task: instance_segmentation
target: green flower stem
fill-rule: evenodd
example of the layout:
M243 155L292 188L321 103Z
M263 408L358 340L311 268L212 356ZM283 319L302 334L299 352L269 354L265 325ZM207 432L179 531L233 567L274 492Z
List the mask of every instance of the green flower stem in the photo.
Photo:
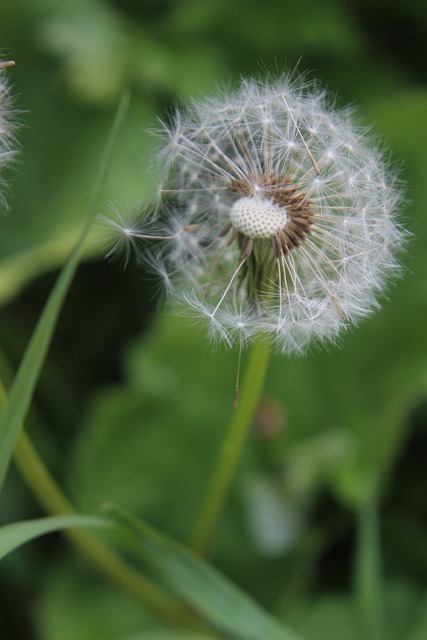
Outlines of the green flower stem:
M383 586L379 532L378 503L377 494L371 497L360 507L358 515L358 537L356 553L355 578L355 595L363 636L367 640L384 640L385 636L384 623L383 595L384 591Z
M238 406L232 415L221 450L216 462L194 532L191 545L196 552L205 556L209 550L217 523L224 505L244 447L254 414L257 408L264 385L271 348L267 342L261 341L254 344L250 354Z

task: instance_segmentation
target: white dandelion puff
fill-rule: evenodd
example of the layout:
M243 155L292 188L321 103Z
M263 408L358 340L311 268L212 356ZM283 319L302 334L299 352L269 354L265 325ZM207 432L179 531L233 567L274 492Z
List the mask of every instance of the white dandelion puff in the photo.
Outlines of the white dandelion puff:
M132 242L153 240L154 253L144 244L152 268L156 266L156 256L162 256L159 269L174 298L210 324L211 337L228 343L246 343L259 336L272 340L280 351L302 353L312 341L334 340L343 328L356 323L378 307L377 298L389 277L399 271L396 254L406 237L396 218L402 201L399 183L383 152L376 147L371 137L355 123L353 110L331 107L326 93L294 77L285 75L274 81L243 80L239 89L191 103L187 109L174 115L170 124L163 123L158 135L162 143L158 158L162 179L151 218L133 235L122 229Z
M9 67L13 66L15 62L9 61L0 61L0 172L9 166L16 154L14 133L15 131L15 126L12 120L13 109L12 108L12 101L10 93L10 86L5 71ZM6 182L0 178L0 209L7 209L7 201L5 195L7 188Z

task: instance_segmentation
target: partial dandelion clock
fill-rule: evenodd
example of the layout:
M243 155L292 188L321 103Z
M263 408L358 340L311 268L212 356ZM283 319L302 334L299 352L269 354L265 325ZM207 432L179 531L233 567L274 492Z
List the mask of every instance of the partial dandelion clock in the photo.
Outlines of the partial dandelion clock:
M6 75L6 69L15 65L14 61L0 61L0 171L6 168L11 162L15 155L15 151L13 148L14 138L13 134L15 128L11 121L12 107L9 84ZM4 181L0 178L0 209L7 209L7 204L4 192L7 186Z
M357 322L379 306L377 299L388 278L399 272L396 256L405 236L397 220L401 202L401 191L395 174L381 149L354 121L353 109L335 109L325 92L293 75L267 81L243 80L238 89L190 103L185 110L175 112L168 123L162 123L157 134L161 142L156 160L161 181L152 211L138 221L116 218L111 229L134 245L141 241L141 254L164 281L172 299L209 324L212 338L240 344L259 338L271 340L282 353L303 352L310 343L336 339L342 329Z

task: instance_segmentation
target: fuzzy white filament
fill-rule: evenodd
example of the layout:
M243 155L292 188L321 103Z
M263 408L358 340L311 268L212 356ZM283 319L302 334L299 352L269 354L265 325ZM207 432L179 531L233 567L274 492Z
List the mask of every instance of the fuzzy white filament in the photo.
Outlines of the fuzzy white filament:
M236 91L192 103L185 112L176 111L171 124L162 123L158 164L162 171L162 184L150 219L138 225L140 241L151 237L153 248L144 243L148 263L167 279L171 295L211 323L211 335L229 343L247 341L259 333L273 340L281 352L302 352L312 340L334 339L342 328L359 320L378 307L377 297L388 277L399 271L395 256L405 237L396 219L401 197L395 176L373 141L354 122L351 110L333 110L329 105L326 94L300 79L284 75L275 81L244 80ZM115 221L114 226L133 241L139 236Z

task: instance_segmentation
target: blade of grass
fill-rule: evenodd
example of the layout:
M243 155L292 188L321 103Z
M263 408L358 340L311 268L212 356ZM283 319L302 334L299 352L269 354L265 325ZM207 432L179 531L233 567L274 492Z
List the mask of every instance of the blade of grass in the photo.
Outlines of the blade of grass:
M24 544L36 538L46 534L64 529L75 528L111 528L113 524L104 518L90 516L76 515L68 515L66 516L54 516L13 523L0 528L0 560Z
M18 434L26 416L50 343L58 318L64 300L79 262L83 246L92 225L95 220L100 199L107 177L116 144L126 116L129 104L129 93L125 92L120 101L99 167L97 176L88 205L84 226L76 244L62 270L46 303L25 353L11 389L6 407L0 418L0 488L3 483Z
M120 508L113 505L108 505L108 513L122 525L123 534L119 539L134 556L152 569L166 589L173 593L184 603L199 614L204 620L225 637L235 640L301 640L300 636L284 626L212 566L187 548Z

